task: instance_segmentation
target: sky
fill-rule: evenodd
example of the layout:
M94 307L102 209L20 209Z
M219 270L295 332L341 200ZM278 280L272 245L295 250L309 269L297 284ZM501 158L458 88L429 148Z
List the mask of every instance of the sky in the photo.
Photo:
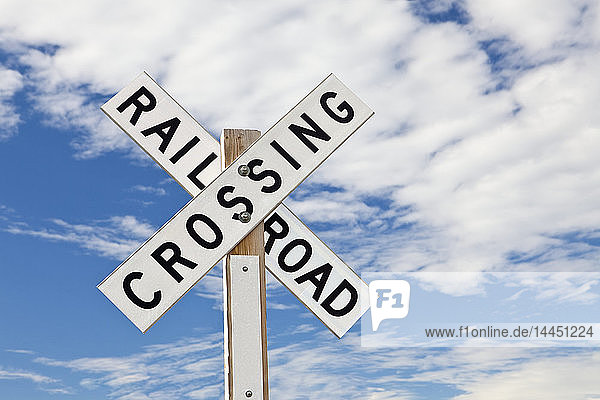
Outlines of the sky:
M221 270L217 266L144 336L97 290L95 286L190 199L186 193L101 112L99 107L141 72L146 71L216 138L224 128L268 129L332 71L376 112L364 125L286 200L286 204L357 273L382 272L499 271L598 272L600 265L600 112L600 4L595 0L283 1L22 1L0 0L0 271L0 399L222 399L223 383ZM586 347L421 348L401 347L378 349L362 347L360 323L339 341L271 276L267 287L270 384L273 399L572 399L600 399L600 351ZM585 306L598 299L598 281L571 281L562 288L579 296L540 297L560 305L566 297ZM439 288L455 296L464 296L475 287L485 297L485 288L476 282ZM584 322L599 322L596 312ZM479 312L493 305L482 301ZM530 290L556 290L543 285Z

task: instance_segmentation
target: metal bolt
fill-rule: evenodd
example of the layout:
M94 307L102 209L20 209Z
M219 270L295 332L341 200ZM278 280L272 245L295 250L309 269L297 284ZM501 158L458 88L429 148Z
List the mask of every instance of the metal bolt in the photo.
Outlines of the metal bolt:
M243 272L247 272L248 271L248 267L247 266L243 266L242 269Z
M245 392L245 396L248 398L252 397L253 394L252 391L248 390Z
M251 215L249 212L245 211L239 214L239 219L242 223L246 223L250 221L251 217Z
M238 167L238 171L239 175L244 176L244 177L249 175L250 172L250 168L246 165L241 165Z

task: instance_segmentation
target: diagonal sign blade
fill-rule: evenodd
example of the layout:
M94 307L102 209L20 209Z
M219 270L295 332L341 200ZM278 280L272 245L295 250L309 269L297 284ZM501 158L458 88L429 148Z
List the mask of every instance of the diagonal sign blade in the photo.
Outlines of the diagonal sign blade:
M99 285L99 289L144 332L223 257L238 242L264 218L304 179L374 113L334 76L330 75L203 191L189 203ZM165 121L145 127L141 124L143 112L172 100L166 93L158 98L142 85L136 90L137 96L123 96L115 101L118 114L108 111L111 100L103 108L122 128L126 124L118 120L125 109L132 107L133 113L126 114L131 126L140 122L139 133L143 137L158 136L160 154L169 155L168 162L175 165L202 140L178 137L176 152L166 152L179 126L199 126L187 113L178 118L163 112ZM338 280L349 271L331 273L332 266L327 263L310 271L302 270L313 253L309 241L297 238L283 246L284 231L288 229L306 228L301 223L284 225L278 217L297 219L289 212L273 213L272 230L266 237L272 249L279 249L277 267L270 269L283 284L292 279L298 284L308 281L317 284L320 294L326 292L327 276L336 275ZM351 290L357 279L361 296L364 283L350 270L349 280L345 278L318 304L333 316L340 316L350 308L356 309L357 294ZM200 189L206 184L199 178L211 166L210 155L215 153L209 145L191 161L201 161L194 169L194 174L177 175L177 171L168 170L179 182L187 178ZM305 295L305 285L303 291L294 294L310 307L308 299L318 299L315 289L312 297ZM339 337L349 328L342 324L331 324L330 328ZM247 223L240 221L241 210L251 213L251 220ZM249 174L245 176L238 174L238 167L242 165L249 166ZM293 260L298 251L305 251L299 260ZM149 87L154 82L143 73ZM320 254L326 246L316 239L323 246L315 253ZM156 161L161 157L149 152ZM317 312L313 310L321 320L326 321ZM187 125L186 116L193 121ZM278 268L291 276L279 273ZM345 269L350 269L338 259Z
M115 123L190 194L194 197L221 173L220 150L220 143L208 132L145 72L141 72L133 81L114 96L100 108Z

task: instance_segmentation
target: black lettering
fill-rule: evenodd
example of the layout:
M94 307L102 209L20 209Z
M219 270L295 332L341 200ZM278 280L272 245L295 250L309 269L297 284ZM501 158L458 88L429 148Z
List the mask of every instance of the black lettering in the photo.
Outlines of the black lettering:
M258 174L254 172L254 167L263 165L263 160L259 159L252 159L247 165L250 169L249 178L254 181L260 181L268 177L272 178L274 182L271 186L263 186L260 190L264 193L272 193L278 190L281 186L282 180L280 175L276 171L269 169L263 171L258 173Z
M322 130L306 113L302 113L301 116L302 119L309 124L312 130L308 128L293 124L289 125L289 129L314 153L316 153L319 149L305 136L310 136L321 140L328 141L331 139L329 135Z
M215 249L221 244L223 240L223 236L222 232L216 223L211 219L207 216L202 214L194 214L187 219L186 225L186 229L189 235L199 244L203 247L207 249ZM201 237L194 228L194 223L197 221L203 222L206 225L212 230L215 235L215 239L209 242Z
M301 166L286 150L282 148L280 144L274 140L270 144L294 169L298 170Z
M268 236L265 245L265 253L269 254L275 241L276 240L285 238L289 232L289 227L282 217L277 214L278 213L273 213L269 218L264 221L264 231ZM273 227L274 224L278 224L281 228L281 229L278 233Z
M353 119L354 115L354 111L352 107L345 101L339 104L337 108L340 112L346 112L345 116L338 115L328 106L327 101L330 98L335 98L338 94L334 92L326 92L321 96L320 101L321 106L326 113L333 119L338 122L343 123L348 123Z
M235 187L229 185L227 186L222 186L217 193L217 199L219 204L223 207L228 208L232 208L239 204L243 204L245 207L245 211L252 214L253 210L253 204L248 198L239 196L235 197L230 200L225 200L225 194L230 193L234 193ZM239 213L234 213L231 219L239 220Z
M206 157L196 168L190 172L187 176L198 188L202 190L206 187L197 177L208 165L219 157L213 152Z
M141 116L142 112L146 112L150 111L155 108L157 103L156 98L143 86L116 108L121 113L129 107L129 106L134 105L135 109L130 120L130 123L135 126ZM147 98L149 104L144 104L139 100L143 96Z
M294 239L285 246L281 251L278 257L278 263L281 269L288 273L292 273L297 271L304 267L309 260L312 254L312 248L309 242L303 239ZM303 247L305 251L303 256L299 261L292 265L286 264L285 257L289 254L291 250L298 246Z
M156 307L161 301L162 295L160 290L155 291L153 295L153 299L150 301L145 301L139 298L133 291L131 287L131 282L134 280L141 279L144 273L137 271L135 271L128 274L123 281L123 288L126 295L134 304L141 308L146 309L151 309Z
M195 136L170 158L170 160L174 165L176 163L186 154L198 143L200 142L200 139L196 136Z
M181 256L181 250L178 245L172 242L165 242L152 252L151 256L179 283L183 280L183 277L175 270L174 265L179 264L183 265L193 270L197 265L196 263ZM164 254L165 250L171 250L172 252L171 256L167 259L165 259Z
M356 289L345 279L344 279L332 293L325 299L321 305L330 315L338 317L344 316L352 310L356 304L358 299L358 293ZM345 290L347 290L350 294L350 299L347 305L340 309L334 309L332 306L333 301Z
M300 284L304 282L309 281L314 284L316 288L314 293L312 297L316 301L318 301L323 291L333 268L329 263L323 265L296 278L295 277L295 281ZM317 276L321 275L320 280Z
M180 124L180 120L176 117L169 120L158 124L140 132L146 137L155 133L161 137L162 141L158 149L163 153L164 153L173 137L174 134ZM167 130L165 133L165 128Z

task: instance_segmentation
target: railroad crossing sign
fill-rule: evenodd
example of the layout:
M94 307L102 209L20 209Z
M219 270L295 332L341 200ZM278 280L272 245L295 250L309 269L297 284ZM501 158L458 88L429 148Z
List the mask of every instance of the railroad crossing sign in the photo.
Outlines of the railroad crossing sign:
M367 285L281 202L312 172L373 114L371 109L331 74L226 168L223 155L218 142L149 76L144 72L102 106L102 110L114 121L194 198L97 286L143 333L147 331L153 324L258 225L264 220L264 243L267 268L339 338L369 309L369 294ZM254 263L253 259L237 257L231 264L242 263L246 269Z

